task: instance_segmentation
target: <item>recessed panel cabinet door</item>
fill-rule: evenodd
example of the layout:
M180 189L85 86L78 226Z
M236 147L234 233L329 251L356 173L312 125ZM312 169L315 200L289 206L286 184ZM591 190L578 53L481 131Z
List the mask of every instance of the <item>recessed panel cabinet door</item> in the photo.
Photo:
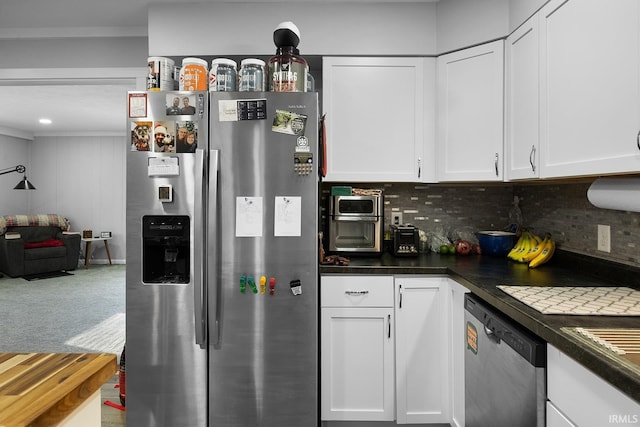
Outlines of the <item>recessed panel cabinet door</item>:
M638 140L640 129L640 3L636 0L552 0L540 10L541 112L541 178L631 172L640 171L640 144Z
M395 277L396 299L396 384L397 424L434 423L443 423L449 421L448 415L449 411L448 362L447 329L446 278L409 278Z
M394 351L393 308L358 308L326 307L321 309L322 340L321 351L321 420L390 421L394 419Z
M506 39L505 54L506 64L505 68L506 74L505 154L506 162L505 176L507 180L534 178L539 177L539 123L539 40L538 15L534 15Z
M323 110L326 115L327 143L327 181L414 182L433 182L435 178L434 140L435 72L435 58L324 57L323 62Z
M437 162L437 181L503 181L503 92L504 40L499 40L437 57L437 136L436 140Z

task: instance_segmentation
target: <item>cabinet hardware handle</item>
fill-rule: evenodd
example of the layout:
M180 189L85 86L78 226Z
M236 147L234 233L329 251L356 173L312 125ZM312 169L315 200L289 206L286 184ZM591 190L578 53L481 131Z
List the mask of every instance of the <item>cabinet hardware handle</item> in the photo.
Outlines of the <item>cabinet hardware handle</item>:
M399 307L401 310L402 306L402 295L403 297L402 289L402 285L399 285Z
M532 172L536 173L535 172L536 170L536 166L534 162L534 158L536 150L536 149L535 145L532 145L532 147L530 155L530 162L532 170Z
M418 178L421 178L421 157L418 157Z
M496 177L499 177L498 165L499 159L499 154L497 153L495 153L495 163L494 161L495 171Z
M388 338L392 337L391 336L391 316L389 313L388 318Z
M640 130L637 135L637 146L640 151Z
M345 290L345 294L352 296L356 296L365 295L369 293L369 291L368 290L356 291L351 291L347 290L346 292Z

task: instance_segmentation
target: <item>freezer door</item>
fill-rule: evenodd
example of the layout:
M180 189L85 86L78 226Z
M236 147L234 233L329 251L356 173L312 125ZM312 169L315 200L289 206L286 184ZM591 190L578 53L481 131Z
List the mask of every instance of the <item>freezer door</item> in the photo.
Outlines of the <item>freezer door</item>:
M209 425L224 426L316 426L318 421L317 230L317 169L314 162L317 151L317 94L212 93L211 105L211 147L219 152L219 232L217 241L220 269L209 280L209 307L216 306L216 316L209 315L210 336L217 335L210 343L210 412ZM301 125L305 135L299 134ZM289 119L289 125L281 123Z
M194 301L194 261L197 255L194 245L200 235L194 229L201 215L194 209L194 198L197 178L195 153L163 151L166 147L156 146L149 151L137 150L133 139L137 126L162 124L162 130L176 136L178 124L187 121L197 121L199 146L206 146L208 123L205 109L202 120L195 116L169 116L165 114L167 97L183 95L183 93L149 92L136 92L136 97L145 101L145 117L128 118L127 126L131 133L131 150L127 152L127 213L126 318L127 376L127 425L141 427L176 426L203 427L207 425L207 353L196 344ZM171 198L170 202L165 191L170 188Z

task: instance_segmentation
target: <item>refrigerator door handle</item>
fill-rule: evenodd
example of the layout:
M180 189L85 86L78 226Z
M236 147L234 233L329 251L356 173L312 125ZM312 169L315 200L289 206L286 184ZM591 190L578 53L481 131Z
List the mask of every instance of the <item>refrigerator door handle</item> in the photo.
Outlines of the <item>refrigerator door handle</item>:
M206 208L203 202L204 198L204 181L206 176L205 163L205 150L201 149L196 149L195 179L194 200L194 305L195 339L197 345L206 350L207 345L207 299L205 282L206 274L205 266L206 254L204 244L205 228Z
M222 287L219 261L220 257L219 243L220 235L219 225L221 220L220 214L218 189L219 167L219 150L210 150L209 155L208 209L207 246L207 282L209 309L209 315L213 322L213 327L210 335L211 345L215 348L220 348L221 334L221 330L222 326L220 317L221 313L220 307Z

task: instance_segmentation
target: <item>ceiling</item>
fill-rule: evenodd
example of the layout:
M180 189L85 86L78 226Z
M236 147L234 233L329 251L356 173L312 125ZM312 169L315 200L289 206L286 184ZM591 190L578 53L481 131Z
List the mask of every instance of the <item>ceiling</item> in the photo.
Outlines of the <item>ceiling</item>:
M60 134L122 132L125 121L125 92L136 88L131 84L90 84L81 86L40 83L22 86L6 85L0 83L0 127L14 129L33 136ZM147 35L147 9L161 3L230 2L234 0L46 0L0 1L0 39L78 36L96 34L114 34ZM287 0L292 3L315 2L338 2L342 0ZM349 0L353 2L392 2L395 0ZM41 118L52 119L52 124L42 125L37 121ZM407 0L411 2L433 2L439 0ZM274 2L282 0L264 0Z

